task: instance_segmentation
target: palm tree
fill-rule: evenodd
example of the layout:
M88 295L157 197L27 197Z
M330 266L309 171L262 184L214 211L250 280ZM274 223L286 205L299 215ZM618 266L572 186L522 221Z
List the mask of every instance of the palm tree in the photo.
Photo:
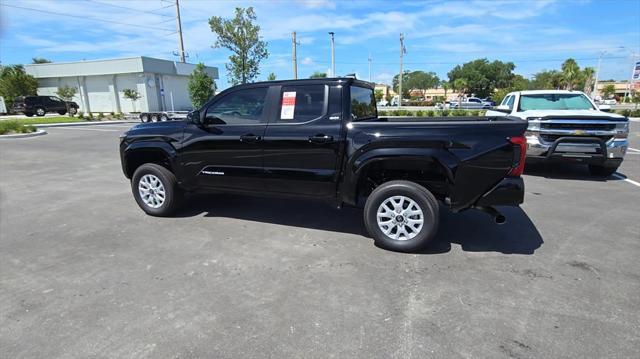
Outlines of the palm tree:
M565 87L569 90L573 90L574 85L577 83L581 75L579 66L575 60L569 57L562 65L562 76Z
M454 89L458 91L458 106L460 107L462 100L462 94L463 96L468 85L467 80L463 78L459 78L455 80L454 81L453 85Z
M595 71L592 67L587 67L583 69L582 74L584 81L584 86L583 91L588 95L595 91L596 91L594 81L595 81L594 77Z

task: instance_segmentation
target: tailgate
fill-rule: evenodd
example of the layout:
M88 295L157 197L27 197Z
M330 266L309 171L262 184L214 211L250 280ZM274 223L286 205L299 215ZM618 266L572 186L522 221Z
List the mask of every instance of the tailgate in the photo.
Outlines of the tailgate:
M468 208L474 205L479 198L490 190L506 177L513 167L519 160L520 152L517 146L509 142L509 138L523 136L527 126L527 122L519 119L510 118L508 122L485 123L462 126L465 133L460 135L462 143L467 145L463 148L453 148L449 150L460 160L454 172L454 179L451 191L451 207L454 211Z

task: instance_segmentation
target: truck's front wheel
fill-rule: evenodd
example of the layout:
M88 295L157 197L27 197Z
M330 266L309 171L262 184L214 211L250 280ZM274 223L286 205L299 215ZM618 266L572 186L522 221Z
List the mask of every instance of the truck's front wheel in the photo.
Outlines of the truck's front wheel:
M434 237L437 231L439 218L438 203L434 196L425 188L415 183L408 181L390 181L379 186L369 196L365 205L364 214L365 225L370 235L374 238L376 245L393 251L410 252L415 251L427 245Z
M178 206L181 196L174 174L164 167L157 164L148 163L143 165L136 169L132 178L132 190L134 197L140 208L150 215L155 216L169 216Z

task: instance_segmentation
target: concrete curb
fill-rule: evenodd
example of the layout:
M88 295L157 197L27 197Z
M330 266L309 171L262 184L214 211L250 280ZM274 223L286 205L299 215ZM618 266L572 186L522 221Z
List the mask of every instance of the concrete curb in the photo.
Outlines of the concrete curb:
M4 139L27 138L41 136L46 134L48 133L44 130L40 130L40 129L35 132L29 133L22 133L6 135L0 135L0 140Z
M133 123L137 123L140 121L133 121L123 120L121 121L93 121L79 122L61 123L39 124L33 124L33 126L40 128L56 127L75 126L84 126L97 125L120 124Z

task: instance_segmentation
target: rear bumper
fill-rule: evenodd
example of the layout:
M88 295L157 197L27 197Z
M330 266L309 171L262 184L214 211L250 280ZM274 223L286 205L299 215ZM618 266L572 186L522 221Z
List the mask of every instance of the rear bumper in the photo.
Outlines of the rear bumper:
M628 140L613 138L607 141L603 141L597 137L583 137L571 136L561 137L553 142L546 142L536 135L527 135L527 160L544 161L560 161L575 162L589 164L601 164L605 162L621 162L625 154L628 147Z
M508 177L503 179L495 186L491 190L486 193L476 202L475 206L485 206L508 205L515 206L523 203L524 197L524 192L525 188L523 179L520 177Z

